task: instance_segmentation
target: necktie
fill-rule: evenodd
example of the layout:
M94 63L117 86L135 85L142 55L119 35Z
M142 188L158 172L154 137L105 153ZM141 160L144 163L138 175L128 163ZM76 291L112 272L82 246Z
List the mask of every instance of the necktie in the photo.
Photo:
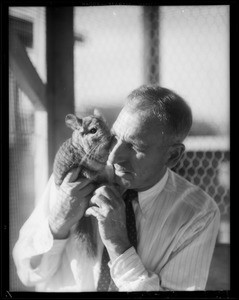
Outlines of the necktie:
M137 192L133 190L128 190L124 193L123 198L125 202L126 214L126 225L127 229L128 237L132 245L137 249L137 233L136 228L135 217L133 208L132 204L132 200L137 199ZM104 246L102 257L100 276L98 283L97 291L117 291L117 288L114 283L111 279L110 272L108 264L109 260L109 256L105 246Z
M135 248L137 251L137 234L136 227L135 216L132 203L133 200L137 199L138 195L136 191L132 190L128 190L124 193L123 197L126 207L126 224L128 236L131 243Z

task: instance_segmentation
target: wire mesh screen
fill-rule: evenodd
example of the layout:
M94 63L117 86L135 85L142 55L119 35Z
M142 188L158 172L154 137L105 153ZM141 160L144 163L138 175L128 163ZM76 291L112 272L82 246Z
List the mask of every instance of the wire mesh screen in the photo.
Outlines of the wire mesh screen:
M81 112L87 110L92 107L99 107L103 109L111 125L118 111L122 104L122 100L128 92L144 82L144 78L142 70L144 66L143 51L143 36L142 7L132 6L114 6L74 7L74 32L75 36L74 55L75 87L75 108L76 112Z
M37 112L32 102L20 88L18 78L9 65L9 171L10 175L9 190L9 225L10 233L9 238L10 278L10 291L30 291L34 288L24 286L18 277L13 260L12 253L13 248L18 238L20 229L35 207L38 191L41 187L41 183L45 178L45 160L43 148L46 147L47 142L45 133L46 129L45 112ZM9 7L9 24L12 31L17 35L26 51L31 62L43 81L46 79L45 46L45 12L43 7ZM21 59L16 54L15 59ZM22 80L26 80L24 76L22 74Z
M11 277L10 288L12 291L27 290L21 283L16 274L16 269L11 255L13 247L18 239L19 230L34 208L35 203L34 202L35 195L34 184L34 153L33 149L34 141L34 110L31 103L18 87L15 78L10 70L9 75L9 143L10 174L9 191L9 211L10 243L10 279Z
M159 63L160 73L160 84L169 86L180 94L185 97L192 107L195 122L193 135L227 135L229 131L229 7L226 5L216 6L184 6L160 7L159 17L160 55Z
M189 149L184 155L182 161L173 169L177 172L206 191L218 203L221 214L221 230L219 236L219 241L229 242L230 203L229 168L230 161L229 136L229 6L192 6L170 7L161 7L159 11L159 35L160 39L159 56L160 84L169 86L183 96L189 103L193 111L194 123L190 134L191 144L194 136L201 136L197 140L195 137L193 151L188 140Z

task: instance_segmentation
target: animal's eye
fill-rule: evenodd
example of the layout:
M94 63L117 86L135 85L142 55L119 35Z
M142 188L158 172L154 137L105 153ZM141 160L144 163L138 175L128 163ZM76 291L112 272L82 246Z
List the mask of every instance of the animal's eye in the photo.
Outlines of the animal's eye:
M89 133L94 134L97 132L97 128L94 127L90 129L89 132Z

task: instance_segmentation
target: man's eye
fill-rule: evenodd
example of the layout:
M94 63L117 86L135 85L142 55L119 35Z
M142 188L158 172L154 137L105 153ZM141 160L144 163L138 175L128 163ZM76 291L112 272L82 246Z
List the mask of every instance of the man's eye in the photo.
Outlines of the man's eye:
M135 151L140 152L141 152L140 148L138 148L138 147L133 145L132 147Z
M89 133L94 134L97 132L97 128L93 127L95 128L91 128L89 131Z
M143 149L137 145L132 145L132 147L135 151L139 152L143 152L145 150Z

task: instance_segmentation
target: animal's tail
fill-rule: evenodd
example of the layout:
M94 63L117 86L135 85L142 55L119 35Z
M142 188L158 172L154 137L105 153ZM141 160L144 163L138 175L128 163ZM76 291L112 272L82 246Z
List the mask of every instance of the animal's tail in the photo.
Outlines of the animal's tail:
M92 216L86 217L83 216L79 221L76 226L75 231L76 234L78 239L82 242L86 244L86 246L87 252L89 256L94 258L96 257L98 248L97 247L97 229L95 225L94 227L94 224L96 220Z

